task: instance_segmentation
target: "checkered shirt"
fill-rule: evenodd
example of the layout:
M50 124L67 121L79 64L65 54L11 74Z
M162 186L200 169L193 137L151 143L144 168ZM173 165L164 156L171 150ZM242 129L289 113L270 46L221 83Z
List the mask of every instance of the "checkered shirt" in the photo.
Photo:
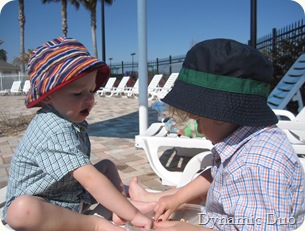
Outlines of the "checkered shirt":
M212 173L213 179L207 198L206 207L202 207L201 224L219 230L241 230L245 231L262 230L266 231L293 230L302 224L304 220L305 206L305 178L303 169L298 158L284 132L275 126L263 128L243 127L240 128L222 142L217 143L212 149L213 159Z
M80 124L73 123L59 116L53 108L45 107L39 110L29 125L18 146L12 158L11 162L7 194L5 207L3 213L3 219L5 220L7 209L13 200L21 195L33 195L42 197L51 203L68 208L74 211L79 211L82 201L89 203L89 195L84 189L72 176L69 172L79 167L90 163L90 143L88 135L86 131L88 125L86 121Z

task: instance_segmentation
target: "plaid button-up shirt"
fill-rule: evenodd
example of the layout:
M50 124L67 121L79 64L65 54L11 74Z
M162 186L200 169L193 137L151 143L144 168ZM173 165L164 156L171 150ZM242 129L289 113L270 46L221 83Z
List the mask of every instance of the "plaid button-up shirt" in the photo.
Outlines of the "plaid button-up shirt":
M201 224L211 227L218 230L252 230L262 230L266 231L285 230L294 230L303 223L305 210L305 178L303 169L295 152L284 132L275 126L263 128L243 127L240 128L222 142L217 143L212 150L214 159L211 171L214 180L209 190L207 199L206 206L202 208L201 220Z
M46 107L39 110L29 125L12 158L9 177L6 204L3 213L4 220L8 207L14 199L21 195L34 195L39 196L54 204L68 208L74 211L79 211L82 201L89 203L90 198L88 194L84 189L72 176L70 172L79 167L90 163L90 143L88 135L86 131L88 125L86 121L80 124L73 123L59 116L55 110L50 107Z

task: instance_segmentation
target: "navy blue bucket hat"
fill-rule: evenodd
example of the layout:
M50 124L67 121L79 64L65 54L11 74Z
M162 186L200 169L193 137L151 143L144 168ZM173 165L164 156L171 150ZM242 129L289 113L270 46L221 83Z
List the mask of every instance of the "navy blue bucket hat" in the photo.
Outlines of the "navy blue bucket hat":
M249 46L230 39L213 39L201 42L197 44L189 50L187 54L181 70L173 88L162 100L164 102L176 108L202 117L231 123L244 126L265 126L277 124L278 120L271 108L267 105L267 101L273 70L272 63L257 50Z

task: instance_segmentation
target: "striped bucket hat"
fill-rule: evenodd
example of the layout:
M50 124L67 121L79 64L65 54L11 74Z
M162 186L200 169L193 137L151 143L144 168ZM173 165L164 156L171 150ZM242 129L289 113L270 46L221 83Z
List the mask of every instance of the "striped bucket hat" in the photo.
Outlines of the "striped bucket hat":
M41 106L41 101L49 95L59 89L93 71L97 70L96 83L95 91L99 89L108 78L110 73L109 67L103 62L91 56L84 45L72 38L59 37L45 43L34 50L28 62L28 74L30 79L31 85L30 89L26 95L25 104L27 108Z

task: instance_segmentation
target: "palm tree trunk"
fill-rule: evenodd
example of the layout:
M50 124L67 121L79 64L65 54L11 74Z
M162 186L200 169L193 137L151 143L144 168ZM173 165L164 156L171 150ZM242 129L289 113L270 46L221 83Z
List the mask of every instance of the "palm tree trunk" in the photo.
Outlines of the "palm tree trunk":
M85 7L87 9L90 11L91 21L92 40L93 42L94 55L97 59L98 57L97 47L96 38L96 10L97 0L82 0L81 2ZM112 4L113 0L102 0L102 19L104 16L103 12L104 4L105 3L106 3L110 5ZM102 47L104 53L105 51L105 44L104 46L105 40L105 33L106 32L102 31L102 37L103 43ZM103 58L105 62L105 54L103 54ZM104 24L102 27L102 30L104 30ZM104 23L104 19L103 22L101 23Z
M67 26L67 0L62 0L62 13L61 11L62 17L62 28L63 36L66 37L67 37L67 29L68 31Z
M97 47L96 36L96 8L95 6L92 10L91 8L91 24L92 38L94 53L94 55L97 59L98 57Z
M25 52L24 43L24 33L25 23L24 6L24 0L19 0L19 10L18 8L19 13L18 20L19 18L20 30L20 53L21 57L23 57ZM26 63L22 62L21 67L21 74L24 74L25 72L25 64Z

